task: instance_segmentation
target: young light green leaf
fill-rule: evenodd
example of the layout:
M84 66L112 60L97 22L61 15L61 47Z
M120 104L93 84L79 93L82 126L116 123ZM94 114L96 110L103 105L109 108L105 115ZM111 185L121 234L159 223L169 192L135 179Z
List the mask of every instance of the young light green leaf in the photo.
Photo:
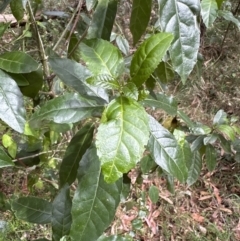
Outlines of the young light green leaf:
M77 171L79 164L79 162L86 151L90 146L92 141L94 128L93 124L88 124L83 127L80 130L71 140L68 146L62 161L59 172L60 186L63 186L66 182L70 185L75 181L77 175Z
M96 8L93 14L93 18L90 27L88 31L88 36L86 36L90 39L97 38L101 38L109 41L110 39L111 34L113 26L117 11L117 7L118 1L116 0L99 0Z
M97 1L98 0L86 0L86 6L88 11L92 10L95 5L96 5Z
M23 52L17 51L15 52L5 52L5 53L0 55L0 69L2 69L8 72L15 73L28 73L37 70L39 65L31 56Z
M14 164L11 159L0 146L0 168L11 166L14 166Z
M22 133L24 132L25 120L25 111L22 93L20 91L16 83L11 77L1 70L0 71L0 101L1 105L0 114L0 118L9 126L18 132Z
M87 40L83 43L80 44L80 48L82 57L91 72L96 76L100 75L105 76L109 76L109 79L113 79L113 80L117 78L123 73L124 67L124 63L123 58L119 50L113 45L107 41L100 39L90 39L92 40ZM117 81L116 80L116 85L119 85Z
M100 116L103 110L105 102L101 99L97 97L84 97L75 93L75 94L68 93L63 96L57 97L47 102L39 109L33 114L29 122L29 123L32 128L36 128L40 126L44 121L48 122L52 121L56 123L75 123L83 119L93 116Z
M177 107L178 105L176 100L171 96L169 97L164 94L160 93L159 93L155 95L156 97L156 99L150 96L141 102L145 106L159 108L165 111L169 114L174 116L175 115L177 114Z
M22 19L24 16L24 7L22 3L22 1L18 0L11 0L10 5L11 11L13 15L16 19L18 21L22 20Z
M205 157L206 159L206 164L209 171L213 171L215 169L217 162L217 153L214 147L210 144L206 145Z
M130 82L127 83L127 84L123 86L122 90L125 96L131 98L135 100L138 100L138 89L134 83Z
M230 11L220 11L222 10L218 11L218 15L221 17L222 17L226 20L231 22L235 24L238 28L240 31L240 21L235 17L234 16L232 12Z
M149 196L151 200L155 205L159 199L159 190L156 186L152 185L149 189Z
M120 35L119 34L116 38L116 43L118 47L122 52L123 54L128 55L129 53L129 45L128 41L124 36Z
M183 82L184 83L191 72L197 61L197 55L200 43L200 33L199 28L196 23L196 16L199 16L200 6L199 1L191 0L186 0L182 1L176 0L159 0L160 17L159 19L162 31L171 33L174 35L174 39L170 48L169 49L170 55L172 62L173 68L180 76Z
M149 150L155 161L161 168L171 175L176 178L181 182L185 182L187 178L188 172L184 156L176 140L172 134L155 120L153 117L149 116L150 138L148 144Z
M58 241L64 236L69 234L71 226L72 220L71 213L72 201L70 197L70 194L69 185L65 184L60 190L58 194L54 200L52 204L52 237L53 241Z
M137 87L139 87L146 81L156 68L162 59L169 47L173 39L173 35L169 33L159 33L150 37L141 44L141 45L135 53L132 59L131 65L130 68L130 74L132 78L132 82L136 84Z
M174 76L174 72L172 68L169 64L168 62L161 61L160 63L155 70L154 73L158 78L158 80L162 83L166 84L170 82L172 79L173 81Z
M216 128L217 130L224 134L228 136L228 138L232 141L234 141L236 137L235 133L233 129L230 125L226 125L222 124L223 125L217 125Z
M28 196L29 197L22 197L17 199L12 202L12 208L15 213L16 217L23 220L28 222L42 224L46 224L51 222L52 214L52 204L49 202L45 200L36 197L32 197Z
M130 30L133 36L133 42L135 45L140 38L145 31L147 27L148 23L150 19L152 4L152 0L133 0L131 17L130 20Z
M190 186L196 182L200 174L202 167L202 162L201 157L198 151L193 151L193 156L191 165L189 169L188 174L187 182L188 186Z
M226 124L228 123L227 114L227 113L222 110L219 110L215 115L213 121L213 125L216 125L219 124L217 125Z
M71 227L70 236L72 240L83 241L96 241L103 232L110 224L114 217L116 209L120 201L120 198L122 186L122 179L120 179L116 182L111 184L107 184L104 180L103 176L101 172L100 162L97 155L95 146L92 146L85 154L80 162L78 173L78 186L73 198L72 215L73 222Z
M201 14L203 21L207 28L209 28L214 22L217 17L218 4L217 4L216 0L202 0L201 3Z
M91 77L91 74L87 68L82 65L81 64L69 59L63 59L55 57L56 58L49 58L49 63L52 69L57 76L67 85L71 87L77 91L79 93L84 96L96 96L101 98L107 101L108 103L108 95L106 91L102 88L91 86L86 82L87 78Z
M136 164L140 159L144 151L144 147L147 143L149 134L148 117L144 108L135 101L126 97L122 96L112 101L104 111L102 121L98 129L96 144L101 163L105 181L109 182L113 182L122 176L122 174L127 172L136 165Z
M17 151L17 145L16 143L10 135L6 134L5 133L2 137L2 143L5 148L7 148L9 155L13 158L15 158Z

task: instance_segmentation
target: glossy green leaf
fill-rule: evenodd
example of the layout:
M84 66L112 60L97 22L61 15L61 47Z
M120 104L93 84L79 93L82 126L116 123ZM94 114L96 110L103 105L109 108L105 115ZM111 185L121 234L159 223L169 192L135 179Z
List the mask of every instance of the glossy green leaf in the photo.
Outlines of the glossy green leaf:
M218 138L220 142L221 147L223 148L224 152L229 153L233 152L231 150L231 146L230 141L225 139L225 137L223 137L223 136L219 134L218 137Z
M181 182L185 182L187 178L188 171L184 157L182 151L179 146L177 141L172 134L154 119L153 117L149 116L150 133L150 137L148 145L149 150L155 161L161 168L171 175L176 178Z
M14 164L11 159L0 146L0 168L11 166L14 166Z
M0 39L2 37L4 33L8 28L10 25L10 23L0 23Z
M120 201L120 196L122 188L122 179L120 179L116 182L111 184L107 184L104 180L103 176L101 172L100 162L97 155L95 145L86 152L81 161L78 172L78 186L73 198L72 215L73 220L70 233L70 237L74 240L81 241L96 241L97 239L110 224L114 217L116 209Z
M155 167L156 169L156 164L152 157L150 156L152 155L148 155L144 157L143 157L140 162L141 173L142 172L144 174L146 174L153 170Z
M233 129L230 125L226 125L222 124L223 125L217 125L216 129L222 133L226 135L227 135L230 140L234 141L236 137L235 133Z
M92 72L94 76L102 76L103 81L105 79L111 81L115 84L118 89L119 85L116 79L117 78L122 74L124 69L124 65L123 58L119 50L113 45L107 41L100 39L91 39L91 40L84 41L86 42L80 44L80 48L82 57L91 72Z
M233 23L237 26L240 31L240 21L235 17L231 11L226 11L226 10L224 11L218 11L218 15L219 17L223 17L224 19Z
M203 141L206 136L201 136L201 135L197 137L192 143L192 144L191 148L193 152L195 151L199 151L202 146L204 145Z
M109 182L113 182L122 176L122 174L127 172L136 165L136 164L140 159L144 151L144 147L147 143L149 134L148 117L143 107L133 100L122 96L112 101L105 110L103 114L102 121L98 129L96 144L101 163L105 181Z
M90 27L88 31L88 36L86 36L90 39L97 38L101 38L109 41L110 39L111 34L114 22L116 16L117 10L118 1L116 0L99 0L96 8L93 14L93 18Z
M213 171L215 169L217 162L217 153L214 147L210 144L208 144L207 146L206 144L206 148L205 155L207 168L209 171Z
M58 241L64 236L69 234L71 226L72 220L71 213L72 201L70 197L70 192L69 187L68 185L64 185L60 190L58 194L54 200L52 204L52 237L53 241Z
M39 90L41 90L43 83L43 73L42 69L39 69L30 73L17 74L13 73L8 73L16 82L20 88L21 91L23 95L28 97L33 98L38 94Z
M218 134L212 133L214 134L211 134L206 137L205 137L203 141L204 145L210 144L214 144L218 138Z
M32 197L28 196L29 197L21 197L16 200L15 199L12 203L12 208L15 213L16 217L23 220L28 222L42 224L46 224L51 222L52 214L52 204L49 202L45 200L36 197Z
M70 186L75 180L77 175L77 171L79 164L80 161L82 157L86 151L90 146L93 138L94 125L92 124L87 124L78 131L76 135L72 138L68 146L62 161L59 172L60 184L60 186L63 186L67 182Z
M18 0L11 0L10 5L11 11L13 15L16 19L18 21L22 20L22 19L24 16L24 7L22 3L22 1Z
M201 13L203 21L207 28L209 28L214 22L217 17L217 13L218 7L216 0L202 0L201 3Z
M191 72L197 61L197 56L200 43L200 33L199 28L196 23L196 16L194 15L199 15L200 8L199 1L191 0L186 0L182 1L178 0L159 0L160 17L159 19L162 31L174 34L174 39L170 48L169 47L169 51L173 67L173 68L180 76L183 82L184 83Z
M0 118L9 126L18 132L22 133L24 132L25 120L25 111L22 93L20 91L16 83L11 77L1 70L0 71L0 101L1 105L0 114Z
M159 199L159 190L156 186L152 185L151 187L150 185L149 192L149 196L151 200L155 205Z
M116 43L118 47L124 55L128 55L129 53L129 45L128 41L124 36L120 35L119 34L116 38Z
M36 128L40 126L44 121L48 121L48 122L52 121L56 123L74 123L92 116L100 116L103 110L105 104L103 100L99 98L95 97L88 97L86 98L75 93L75 94L68 93L62 96L57 97L47 102L39 109L33 114L29 122L31 127Z
M154 72L155 74L158 78L160 82L165 84L169 83L173 79L175 75L173 70L171 66L170 66L168 62L166 62L162 61L157 67Z
M17 51L15 52L7 52L3 54L0 55L0 68L8 72L15 73L28 73L37 70L39 65L31 56L23 52Z
M108 103L108 97L107 92L103 89L98 87L90 86L85 80L91 76L91 74L87 68L82 65L81 64L69 59L53 58L49 58L49 63L52 69L57 76L67 85L71 87L84 96L96 96L101 98L107 101Z
M173 39L173 35L169 33L159 33L154 35L153 35L143 42L139 48L138 48L133 57L132 60L130 68L130 72L132 79L131 81L136 84L137 87L139 87L146 81L156 68L164 56L170 45Z
M88 11L92 10L95 5L96 5L97 1L98 0L86 0L86 6Z
M144 106L159 108L165 111L169 114L174 116L175 115L177 114L177 108L178 104L176 100L171 96L169 97L164 94L160 93L159 93L155 95L156 97L156 99L150 96L144 100L142 102Z
M108 237L104 235L103 235L98 239L96 240L99 241L132 241L132 239L126 238L122 236L118 235L116 235L108 236Z
M149 20L150 20L152 4L152 0L133 0L131 16L130 21L130 30L133 36L133 43L136 44L141 37L145 31L148 25Z
M193 156L190 168L189 167L187 182L188 186L190 186L196 182L200 174L202 167L202 162L201 157L198 151L193 151Z
M214 117L213 122L214 126L215 125L219 124L217 125L226 124L228 123L227 114L227 113L222 110L219 110Z
M131 98L135 100L138 100L138 89L134 83L130 82L127 83L127 84L123 86L122 90L124 95L127 97Z

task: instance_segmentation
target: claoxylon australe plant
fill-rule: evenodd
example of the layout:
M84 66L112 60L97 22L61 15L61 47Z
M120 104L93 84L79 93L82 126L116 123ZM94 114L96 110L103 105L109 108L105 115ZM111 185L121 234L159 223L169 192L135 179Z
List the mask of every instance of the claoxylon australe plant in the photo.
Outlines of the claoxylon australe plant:
M156 86L166 84L176 74L184 84L199 59L200 34L199 23L201 17L206 27L210 27L217 17L223 17L240 27L239 22L230 11L224 9L223 1L215 0L164 0L133 0L131 4L131 15L129 27L133 37L133 46L137 46L135 51L130 55L128 40L121 34L113 33L115 18L118 13L119 1L115 0L80 0L64 30L54 46L46 48L43 43L39 23L34 17L39 1L4 0L0 7L1 13L10 3L10 9L18 22L27 14L25 34L37 42L39 57L34 58L24 51L2 51L0 58L0 110L1 126L5 133L2 137L0 152L0 168L8 168L14 166L30 172L29 166L36 165L41 168L42 164L50 161L47 153L55 154L60 163L55 166L58 176L58 182L55 186L57 194L47 200L34 196L13 197L10 203L11 209L19 219L40 224L52 224L52 240L94 241L99 240L116 240L116 237L100 237L113 220L122 193L128 183L122 180L124 176L142 160L145 166L154 161L168 177L175 178L181 182L191 186L198 179L204 159L210 172L215 168L217 153L214 143L219 143L226 153L233 153L239 158L239 142L236 137L240 130L222 109L215 116L211 127L192 122L187 115L178 109L178 104L173 96L168 96L163 92L158 92ZM187 128L165 129L146 109L161 109L171 116L176 116L186 124ZM64 151L64 156L59 159L59 143L69 131L74 134ZM4 33L9 27L11 23L1 23L0 35L4 37ZM145 33L151 19L157 21L150 32ZM151 13L153 5L158 8L153 17ZM86 9L81 11L85 3Z

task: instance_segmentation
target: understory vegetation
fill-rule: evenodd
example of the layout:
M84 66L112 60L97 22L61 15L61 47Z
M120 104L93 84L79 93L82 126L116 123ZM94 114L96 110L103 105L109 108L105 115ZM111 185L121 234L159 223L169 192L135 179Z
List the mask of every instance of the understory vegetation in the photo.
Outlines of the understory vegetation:
M0 240L77 241L155 241L240 240L240 91L240 53L239 28L240 1L228 0L134 0L130 1L116 0L43 1L39 0L1 0L0 5L0 106Z

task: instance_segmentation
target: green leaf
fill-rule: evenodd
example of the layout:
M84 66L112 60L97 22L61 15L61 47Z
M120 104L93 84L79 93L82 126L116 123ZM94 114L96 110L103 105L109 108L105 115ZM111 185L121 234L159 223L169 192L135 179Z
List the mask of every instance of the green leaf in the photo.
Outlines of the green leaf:
M204 144L203 141L206 136L202 135L203 136L198 136L192 143L192 144L191 148L193 152L198 151L199 151Z
M49 63L52 69L57 76L67 85L71 87L84 96L96 96L101 98L107 101L108 103L108 97L107 93L104 89L97 87L90 86L85 80L91 76L91 74L87 68L82 65L81 64L69 59L53 58L49 58Z
M188 186L190 186L196 182L200 174L202 167L202 162L201 157L198 151L193 151L193 156L190 168L189 167L187 182Z
M155 167L156 169L156 164L152 158L151 155L146 155L148 156L143 157L140 162L141 173L142 172L144 174L146 174L153 170Z
M81 161L78 172L78 186L73 198L72 215L73 220L70 233L72 240L83 241L96 241L97 239L110 224L114 217L116 209L120 201L120 197L122 186L122 179L120 179L116 182L111 184L107 184L104 180L103 176L101 172L100 162L97 155L95 145L86 152Z
M214 133L212 134L211 134L204 138L203 141L204 145L206 145L210 143L210 144L214 144L218 138L218 134Z
M214 117L213 121L213 125L216 125L219 124L217 125L226 124L228 123L227 114L227 113L222 110L219 110Z
M39 65L31 56L23 52L17 51L15 52L7 52L5 53L0 55L0 68L9 72L14 73L28 73L37 70Z
M133 0L131 17L130 20L130 30L133 36L133 41L134 45L136 44L141 37L142 35L145 31L148 25L149 20L150 20L152 4L152 0Z
M234 141L236 137L235 133L232 127L231 126L222 124L223 125L217 125L216 128L217 130L224 134L228 136L228 138L232 141Z
M124 85L122 90L125 96L131 98L135 100L138 100L138 89L134 83L129 82L125 85Z
M36 128L40 126L44 121L48 121L48 122L52 121L56 123L74 123L92 116L100 116L103 110L104 106L104 101L96 97L88 97L86 98L77 94L68 93L63 96L60 96L48 101L39 109L33 114L31 118L29 123L32 128Z
M141 45L135 53L132 59L131 65L130 68L130 72L132 79L131 81L135 83L137 87L139 87L146 81L156 68L164 56L170 45L173 39L173 35L169 33L159 33L150 37L141 44Z
M39 69L30 73L17 74L13 73L8 73L16 82L20 88L21 91L23 95L28 97L33 98L38 94L39 90L41 90L43 83L43 73L42 69Z
M118 235L116 235L108 236L108 237L104 235L103 235L98 239L96 240L99 241L132 241L132 239L126 238L122 236Z
M218 9L221 9L222 4L224 0L216 0L218 7Z
M177 114L177 108L178 104L176 100L171 96L169 97L164 94L160 93L159 93L155 95L156 97L156 99L150 96L146 99L142 101L143 105L145 106L159 108L165 111L169 114L174 116L175 115Z
M214 22L217 17L218 5L216 1L217 0L202 0L201 3L201 13L203 21L207 28L209 28Z
M129 45L128 41L124 36L120 35L119 34L116 38L116 43L118 47L122 52L123 54L128 55L129 53Z
M98 129L96 140L96 144L98 152L98 155L100 159L104 176L106 182L113 182L122 176L122 173L125 173L135 166L140 159L144 151L144 147L147 143L149 134L148 117L143 107L133 100L122 96L114 100L108 105L103 114L102 121Z
M223 136L219 134L218 137L219 141L220 139L220 144L224 151L224 152L229 153L233 152L231 150L231 146L230 141L225 139L225 137L223 137Z
M149 196L151 200L155 205L159 199L159 190L156 186L152 185L149 189Z
M188 172L185 160L182 151L173 135L166 129L156 121L153 117L149 116L150 133L150 137L148 145L150 153L154 158L155 162L164 170L171 175L176 178L181 182L186 181Z
M15 141L14 141L12 137L7 134L4 134L2 137L2 143L5 148L7 148L9 155L13 158L15 158L17 151L17 145Z
M14 164L11 159L0 146L0 168L11 166L14 166Z
M36 197L32 197L28 196L29 197L22 197L12 202L12 208L15 213L16 217L23 220L28 222L42 224L46 224L51 222L52 214L52 204L49 202L45 200Z
M218 11L218 14L219 16L224 18L224 19L233 23L238 27L239 30L240 28L240 21L235 17L234 16L232 12L230 11Z
M157 67L154 72L156 76L157 76L161 83L167 84L168 83L172 80L173 80L173 79L175 75L173 70L169 63L167 62L162 61Z
M18 21L22 20L22 19L24 16L24 8L22 2L23 1L17 0L11 0L10 5L11 11L13 15L16 19Z
M97 1L98 0L86 0L86 6L88 11L92 10L95 5L96 5Z
M1 38L6 30L7 30L11 23L9 22L7 23L0 23L0 38Z
M200 33L199 28L196 24L196 16L200 10L199 1L191 0L186 0L182 1L178 0L159 0L160 17L159 19L162 31L171 33L174 35L174 39L170 48L169 49L170 56L172 61L173 69L179 74L181 78L184 84L188 76L191 72L197 61L197 56L200 43Z
M83 127L77 133L71 140L68 146L64 156L62 162L59 172L60 184L60 186L63 186L66 182L70 185L75 181L77 175L77 171L79 164L80 161L82 157L86 151L90 146L93 138L94 125L92 124L88 124Z
M207 146L206 144L206 148L205 155L207 168L209 171L213 171L215 169L217 162L217 153L215 149L212 145L208 144Z
M183 111L179 110L178 109L177 113L180 118L186 123L188 127L193 128L195 125L191 120Z
M24 132L25 120L25 111L22 93L20 91L15 81L9 76L1 70L0 71L0 101L1 105L0 114L0 118L9 126L16 131L22 133Z
M116 0L100 0L94 12L92 21L90 27L88 31L88 36L86 36L90 39L97 38L101 38L109 41L110 39L111 34L114 22L116 16L117 10L118 1Z
M69 186L65 185L60 189L59 193L54 200L52 204L53 209L52 210L52 229L53 241L58 241L64 236L69 234L71 226L72 221L71 212L72 202L70 197L70 193Z
M80 48L82 57L89 69L93 74L95 76L101 76L116 82L114 82L117 88L119 85L116 79L117 78L123 73L124 67L124 63L123 58L119 50L113 45L107 41L100 39L90 39L92 40L87 40L83 43L80 44Z

